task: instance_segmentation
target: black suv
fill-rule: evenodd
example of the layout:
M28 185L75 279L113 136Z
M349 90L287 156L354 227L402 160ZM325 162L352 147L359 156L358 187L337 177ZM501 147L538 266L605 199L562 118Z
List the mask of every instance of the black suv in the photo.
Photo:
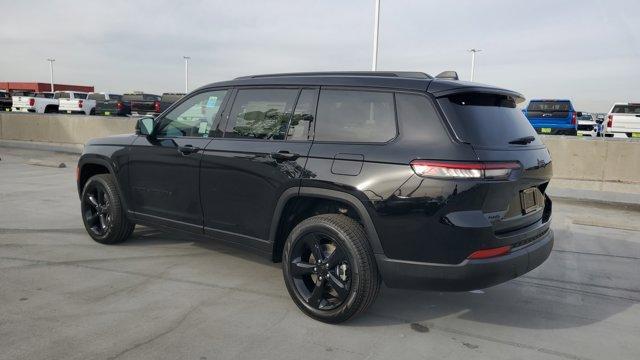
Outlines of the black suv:
M422 73L386 72L265 74L211 84L186 95L156 118L140 118L135 134L90 140L79 162L77 179L83 220L89 234L97 243L112 244L127 240L136 224L182 230L251 248L282 264L285 284L296 305L309 316L325 322L341 322L369 308L377 295L382 280L389 287L460 291L491 286L517 277L540 265L550 255L554 237L550 228L551 200L544 194L552 173L550 154L516 104L524 99L516 92L478 84L430 77Z

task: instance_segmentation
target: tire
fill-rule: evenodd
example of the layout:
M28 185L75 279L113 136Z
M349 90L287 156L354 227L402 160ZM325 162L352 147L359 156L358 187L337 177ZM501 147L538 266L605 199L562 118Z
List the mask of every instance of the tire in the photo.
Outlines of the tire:
M374 256L362 226L354 220L346 216L338 214L324 214L311 217L301 222L292 230L287 239L283 251L283 276L288 291L295 304L307 315L317 320L328 323L338 323L343 322L365 311L374 301L380 289L380 279ZM315 293L320 293L320 300L316 300ZM314 244L321 244L317 248Z
M81 198L81 214L85 228L93 240L102 244L116 244L125 241L133 232L135 225L127 218L123 208L120 195L114 179L110 174L99 174L91 177L85 184Z

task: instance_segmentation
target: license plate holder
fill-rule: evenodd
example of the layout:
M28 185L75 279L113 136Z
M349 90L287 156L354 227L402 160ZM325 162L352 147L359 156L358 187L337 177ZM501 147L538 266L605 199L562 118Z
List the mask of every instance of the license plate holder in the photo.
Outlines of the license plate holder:
M541 128L541 133L546 134L547 134L551 133L551 128Z
M535 192L536 188L532 186L532 188L525 189L520 192L521 207L523 214L527 214L532 212L538 209L536 194Z
M103 114L106 116L110 116L111 114L111 112L107 111Z

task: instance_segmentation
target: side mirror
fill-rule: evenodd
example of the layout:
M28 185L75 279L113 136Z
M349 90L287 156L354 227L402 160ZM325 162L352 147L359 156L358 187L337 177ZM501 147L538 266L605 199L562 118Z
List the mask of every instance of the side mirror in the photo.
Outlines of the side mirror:
M580 117L584 114L582 112L578 111L576 114L577 117Z
M154 127L155 122L153 118L151 117L143 117L139 119L138 119L136 124L135 131L136 135L142 135L147 136L151 135Z

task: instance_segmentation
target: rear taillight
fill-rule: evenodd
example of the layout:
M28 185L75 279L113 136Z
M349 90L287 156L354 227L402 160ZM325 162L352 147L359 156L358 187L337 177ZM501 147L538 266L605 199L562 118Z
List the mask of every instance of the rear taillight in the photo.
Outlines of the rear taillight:
M34 98L30 98L29 101L29 106L34 106L35 104L35 100Z
M78 100L78 106L81 110L83 107L83 100Z
M159 101L155 101L154 104L154 110L156 113L160 113L160 103Z
M476 251L472 253L472 254L468 256L468 259L483 259L490 258L507 254L510 250L511 246L502 246L502 247L487 249Z
M120 111L124 109L124 106L122 102L118 101L116 104L116 108L119 112Z
M609 114L611 115L608 115L607 127L611 128L613 124L613 115Z
M489 163L481 162L456 162L423 160L414 160L410 164L415 173L422 177L448 179L475 179L498 180L508 179L514 170L520 169L519 162L493 162Z
M572 125L576 125L577 121L577 117L575 112L573 112L572 115L571 123Z

